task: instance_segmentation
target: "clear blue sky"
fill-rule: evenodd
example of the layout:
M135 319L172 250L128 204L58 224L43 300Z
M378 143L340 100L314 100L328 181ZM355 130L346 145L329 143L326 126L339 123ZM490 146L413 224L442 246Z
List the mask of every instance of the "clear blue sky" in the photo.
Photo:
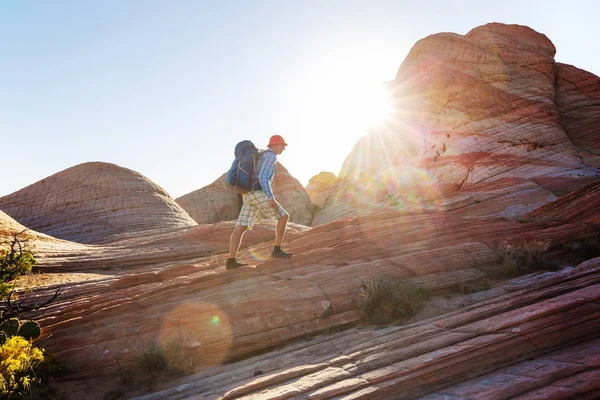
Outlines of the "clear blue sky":
M346 156L364 131L347 101L357 93L391 79L416 40L438 32L466 33L472 28L492 21L527 25L551 38L557 49L556 59L600 75L599 28L600 1L376 1L291 1L113 0L43 1L0 1L0 137L3 171L0 180L0 196L4 196L69 167L88 161L111 162L140 172L177 197L207 185L226 172L233 158L233 147L239 140L250 139L264 149L270 135L281 134L290 145L279 161L304 184L322 169L337 174Z

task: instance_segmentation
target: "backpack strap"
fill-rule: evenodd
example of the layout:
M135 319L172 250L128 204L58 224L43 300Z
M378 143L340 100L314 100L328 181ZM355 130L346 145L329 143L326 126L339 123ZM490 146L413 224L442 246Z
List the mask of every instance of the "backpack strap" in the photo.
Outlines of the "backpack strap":
M259 150L254 159L254 167L253 180L252 191L255 190L262 190L262 186L260 184L258 177L258 164L259 160L261 157L267 150Z

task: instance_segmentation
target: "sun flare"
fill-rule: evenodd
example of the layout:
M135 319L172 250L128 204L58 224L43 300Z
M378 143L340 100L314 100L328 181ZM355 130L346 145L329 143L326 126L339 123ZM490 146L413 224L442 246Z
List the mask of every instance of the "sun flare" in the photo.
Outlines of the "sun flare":
M280 115L284 125L283 129L295 144L297 151L286 155L286 161L299 177L306 180L320 171L328 170L337 174L345 159L359 139L374 129L385 128L392 119L396 111L392 96L386 83L394 79L399 61L397 55L382 43L362 42L348 42L325 51L306 62L290 82L281 109ZM315 158L307 163L305 154L313 154Z
M334 49L323 55L302 74L295 83L291 98L289 117L314 131L327 131L329 136L334 132L340 136L353 141L364 134L367 130L383 124L393 109L390 95L384 83L394 77L394 70L397 66L397 61L390 56L389 49L369 43L354 43Z
M377 127L385 123L392 111L392 104L390 95L387 89L382 86L365 89L357 100L357 107L356 112L357 124L365 129Z

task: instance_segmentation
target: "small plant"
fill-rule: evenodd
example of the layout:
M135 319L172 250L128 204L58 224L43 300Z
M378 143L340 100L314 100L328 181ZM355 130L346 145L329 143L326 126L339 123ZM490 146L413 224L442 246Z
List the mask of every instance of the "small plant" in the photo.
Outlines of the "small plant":
M569 243L565 245L570 251L570 252L577 262L581 262L600 256L600 232L595 232L594 234L586 236L574 242Z
M333 307L330 303L325 310L323 312L321 316L321 318L326 319L330 318L333 314L334 310L333 311Z
M4 336L5 339L15 336L20 336L29 341L33 341L39 338L41 334L41 328L39 324L35 321L31 320L27 321L22 324L17 318L10 318L0 323L0 331ZM4 343L1 336L0 339L0 344Z
M384 276L374 280L369 281L363 284L359 297L359 308L360 306L363 321L378 325L384 325L396 320L405 322L417 313L422 307L423 302L429 298L428 292L423 288L411 282L395 277Z
M0 331L3 331L6 335L8 337L16 336L20 327L20 321L16 318L10 318L0 323Z
M30 272L36 261L34 256L28 245L27 240L22 240L20 237L25 231L13 234L12 240L0 242L0 299L7 298L14 287L13 281L17 279L23 274Z
M181 342L173 340L161 346L156 345L147 350L140 356L136 357L136 364L139 369L148 379L152 381L164 378L166 376L177 374L185 370L185 363L186 359L184 346Z
M18 335L30 341L35 340L41 335L41 328L38 322L31 320L25 322L20 326L18 331Z
M546 260L546 256L549 246L549 242L530 242L521 247L508 246L500 252L497 263L494 267L488 268L485 270L493 279L503 279L510 278L541 270L551 270L556 269L553 265Z
M45 356L43 351L33 346L30 342L19 336L13 336L0 346L0 398L5 399L14 399L21 398L32 391L35 386L39 385L40 381L36 374L39 367L45 360Z

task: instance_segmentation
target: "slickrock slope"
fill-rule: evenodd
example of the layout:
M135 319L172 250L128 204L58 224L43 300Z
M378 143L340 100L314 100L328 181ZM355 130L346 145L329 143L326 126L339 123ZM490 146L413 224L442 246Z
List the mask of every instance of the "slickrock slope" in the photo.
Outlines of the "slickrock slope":
M600 258L573 268L555 273L523 277L491 291L478 293L480 301L473 304L464 303L459 310L404 326L381 329L353 329L332 335L324 335L277 351L206 371L190 377L178 386L141 397L136 400L211 399L342 399L445 399L468 400L483 399L596 398L600 391L600 306Z
M225 184L225 174L207 186L176 199L177 203L199 224L204 224L237 219L242 205L241 198ZM279 162L276 168L276 173L272 188L277 200L286 210L290 216L290 221L302 225L311 225L313 206L307 193L298 180L293 177Z
M45 346L70 367L78 379L89 379L100 374L127 373L136 355L155 344L175 340L184 343L188 355L197 369L211 368L225 362L279 346L284 343L358 321L359 315L356 299L362 282L380 275L393 275L408 278L428 288L433 294L456 289L459 284L484 282L488 278L479 268L495 262L497 249L516 238L526 235L543 234L552 239L552 246L557 248L588 231L588 225L575 223L564 226L557 223L520 223L499 219L479 221L437 213L417 214L392 213L340 221L290 235L287 247L297 254L290 260L266 260L273 244L257 245L242 253L241 260L256 264L255 268L246 267L230 271L223 267L224 255L165 263L97 282L63 286L63 297L49 308L40 322L44 328ZM164 245L163 260L169 260L169 245ZM505 312L513 306L504 303L496 309Z
M125 235L133 235L140 232L156 229L168 230L188 228L198 224L161 188L139 173L113 164L97 162L89 162L72 167L46 178L10 195L0 198L0 209L22 224L30 228L57 238L88 244L105 243Z
M236 222L223 222L218 224L206 225L166 232L161 229L150 231L144 231L142 235L122 239L118 242L104 245L86 245L50 238L43 241L35 240L31 243L35 246L36 268L39 272L63 273L84 272L96 273L100 272L112 275L127 273L137 274L149 269L169 265L180 260L192 260L210 257L214 254L228 252L229 238ZM244 248L260 243L273 241L275 237L275 224L258 224L251 230L246 233L242 244ZM290 223L288 227L288 234L292 237L298 233L306 231L307 227Z
M557 82L556 103L559 109L562 124L573 144L596 155L600 155L600 80L598 76L570 65L557 63Z
M385 84L394 99L395 111L388 124L362 138L347 158L339 175L340 187L326 207L315 215L313 226L350 215L372 213L387 209L427 209L450 210L466 206L465 197L485 197L488 183L494 191L503 190L520 209L506 208L506 199L493 194L486 200L493 216L504 216L514 219L568 192L584 186L599 177L600 110L598 105L600 77L554 61L555 47L547 37L527 27L494 23L475 28L465 35L449 33L435 34L417 42L398 70L396 79ZM513 186L520 179L520 187Z
M26 228L5 213L0 210L0 238L5 238L10 236L16 233L23 232Z
M567 195L563 196L556 201L523 216L522 220L526 221L545 220L559 221L564 223L571 222L584 222L600 228L600 216L598 211L600 208L600 181L598 181Z

